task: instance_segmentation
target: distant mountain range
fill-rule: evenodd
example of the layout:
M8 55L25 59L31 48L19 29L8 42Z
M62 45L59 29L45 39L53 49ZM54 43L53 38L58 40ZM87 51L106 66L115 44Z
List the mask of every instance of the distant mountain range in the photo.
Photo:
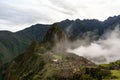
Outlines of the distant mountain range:
M43 37L46 35L47 31L51 26L52 25L35 24L37 25L32 25L32 26L20 31L14 33L7 31L0 31L0 63L2 64L8 62L17 56L23 53L33 40L34 41L39 41L39 42L43 41ZM92 19L79 20L81 19L71 20L67 19L65 20L60 22L56 22L68 37L74 39L80 37L85 33L89 31L91 32L95 32L97 36L98 34L99 36L103 34L107 29L113 29L116 25L120 24L120 14L119 16L109 17L107 20L103 21L104 22L94 19L90 20Z
M97 65L89 60L83 57L84 56L79 56L75 54L66 52L66 51L58 49L59 47L58 43L63 44L62 42L67 39L67 40L71 40L71 41L79 37L82 37L82 33L83 34L89 31L92 32L96 31L96 35L100 36L108 29L113 29L115 25L119 25L119 21L112 24L111 23L108 27L108 22L102 22L95 20L84 20L83 21L76 19L78 20L73 21L67 20L49 25L42 25L40 24L34 25L21 31L14 33L13 33L6 31L2 31L0 35L4 38L1 38L1 44L4 44L3 49L5 48L6 53L4 57L3 53L1 56L1 60L6 60L2 66L0 66L0 79L3 80L103 80L103 79L107 80L116 79L120 79L119 76L120 62L119 60L115 62L109 64L105 64ZM90 26L88 25L93 25L94 22L94 26ZM85 25L84 21L87 23ZM97 24L98 25L100 26L98 28ZM102 25L104 24L105 26ZM61 51L56 51L59 50Z

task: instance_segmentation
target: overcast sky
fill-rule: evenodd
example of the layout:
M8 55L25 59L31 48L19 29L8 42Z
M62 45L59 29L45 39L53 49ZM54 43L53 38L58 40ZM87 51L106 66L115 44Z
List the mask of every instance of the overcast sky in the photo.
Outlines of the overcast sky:
M0 0L0 30L4 30L17 31L25 28L30 26L31 25L38 23L48 24L56 22L67 19L73 20L78 18L81 19L98 19L102 21L106 19L106 18L110 16L119 15L120 13L120 0Z

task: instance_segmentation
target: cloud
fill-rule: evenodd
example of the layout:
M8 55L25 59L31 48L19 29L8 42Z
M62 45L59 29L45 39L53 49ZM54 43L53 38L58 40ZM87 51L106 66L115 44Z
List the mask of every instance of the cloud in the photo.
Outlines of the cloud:
M112 1L114 0L63 0L65 1L61 0L1 0L0 3L0 24L4 26L9 26L7 27L16 26L14 27L20 26L18 27L23 26L25 29L26 25L29 26L32 24L41 23L52 23L60 21L66 19L74 19L78 18L83 19L87 19L85 18L91 19L95 18L100 20L104 20L105 19L109 16L118 15L120 12L120 4L119 6L120 1L118 0ZM5 28L1 26L0 25L0 30ZM16 30L18 30L21 28L17 29L16 27ZM10 28L9 29L12 31ZM3 22L4 20L4 24ZM21 29L23 29L22 27Z
M62 1L64 0L58 0L60 1L56 0L49 0L52 4L53 5L56 7L60 8L65 11L69 11L67 12L71 13L69 12L74 13L78 11L74 8L76 7L77 8L76 6L70 3L70 0L69 2L66 0Z
M24 26L25 28L25 25L29 24L30 25L35 24L41 22L50 22L52 20L51 17L50 17L46 15L43 15L45 14L41 12L41 14L39 11L32 9L27 9L15 7L8 4L2 3L0 3L0 22L2 26L3 24L5 28L5 26L12 27L10 26L15 27L16 27L20 25L21 27Z
M59 8L53 7L49 7L52 9L61 13L63 13L63 14L72 16L74 13L75 12L73 12Z
M116 27L115 30L106 32L103 36L104 37L102 37L97 41L92 42L91 44L86 46L82 45L81 45L78 47L74 49L70 49L70 47L67 51L67 52L71 52L76 54L80 56L83 56L94 62L98 64L105 63L113 62L120 59L120 52L119 54L120 50L120 42L119 44L120 40L120 28L118 27Z
M27 23L25 22L31 23L35 22L39 20L41 20L46 21L44 20L48 21L50 17L47 17L49 16L42 14L44 13L40 13L40 12L33 9L27 9L21 8L17 8L7 4L0 4L0 12L1 10L0 15L0 19L5 20L6 20L17 23Z

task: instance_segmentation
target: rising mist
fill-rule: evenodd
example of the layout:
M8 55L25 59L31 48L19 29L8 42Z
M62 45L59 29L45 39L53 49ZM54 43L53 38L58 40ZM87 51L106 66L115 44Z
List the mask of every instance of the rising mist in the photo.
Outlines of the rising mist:
M113 62L119 59L120 59L120 29L118 25L114 30L109 30L105 32L107 33L103 34L103 35L99 40L91 42L90 45L87 46L81 45L78 47L74 49L69 48L68 47L67 52L71 52L76 54L80 56L83 56L92 61L96 63L97 64L106 63Z

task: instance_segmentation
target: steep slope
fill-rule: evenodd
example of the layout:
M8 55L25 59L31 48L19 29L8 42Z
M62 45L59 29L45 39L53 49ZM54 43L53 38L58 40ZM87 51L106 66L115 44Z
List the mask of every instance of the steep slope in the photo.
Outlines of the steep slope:
M42 40L48 29L51 25L47 25L37 24L36 25L32 25L32 26L20 31L16 32L15 34L16 34L21 38L25 41L26 40L26 42L30 42L35 40L39 41L43 41ZM24 39L25 39L25 40L24 40Z
M50 27L46 34L45 35L45 36L42 42L45 43L50 43L50 47L51 45L54 46L57 42L64 41L67 36L66 35L63 31L56 22L55 24L52 25L52 27Z
M99 34L103 33L102 29L103 31L103 27L102 22L101 22L97 20L86 20L88 19L84 20L76 19L75 21L71 21L71 24L70 25L66 27L66 32L67 30L68 35L75 37L76 36L82 36L82 34L89 31L93 32L97 32L97 34ZM60 25L62 26L61 23Z
M24 52L24 51L28 46L31 42L35 40L36 41L42 41L43 38L45 34L46 33L49 26L50 25L46 25L36 24L38 25L34 25L21 31L14 33L7 31L0 31L0 62L3 63L7 62L11 60L16 56L17 56L22 53Z
M62 33L60 27L57 26L57 24L53 24L51 28L48 31L44 39L44 40L48 40L43 43L32 42L31 44L24 53L17 57L9 63L3 67L1 71L2 71L0 75L2 80L51 80L56 79L57 76L59 80L64 79L66 79L70 77L79 67L86 66L95 66L95 64L88 60L80 56L75 55L75 54L63 52L61 53L55 53L52 48L56 45L52 45L47 47L47 44L54 44L56 43L51 43L51 39L48 39L54 37L50 37L49 36L54 35L58 36L56 37L58 41L56 42L58 42L64 37L63 32ZM50 31L50 33L52 32L54 34L48 34ZM48 50L48 47L52 47L50 48ZM46 38L48 37L49 37L50 38Z
M0 34L0 53L2 57L3 58L0 58L3 62L6 62L12 59L17 55L18 55L20 51L24 51L23 50L27 45L28 44L23 41L17 36L13 33L11 32L5 31L1 31Z
M29 47L29 48L24 54L20 56L15 59L10 63L9 64L6 70L1 79L4 80L52 80L52 78L57 77L63 78L67 78L76 70L80 68L78 67L85 66L94 66L94 63L93 63L86 59L82 57L80 57L71 53L63 53L67 55L65 56L61 54L52 53L49 51L45 53L46 52L40 53L41 51L39 46L39 49L38 48L38 46L34 47ZM27 53L30 51L28 51L30 48L31 53ZM31 46L33 46L32 44ZM39 51L37 51L38 49Z

